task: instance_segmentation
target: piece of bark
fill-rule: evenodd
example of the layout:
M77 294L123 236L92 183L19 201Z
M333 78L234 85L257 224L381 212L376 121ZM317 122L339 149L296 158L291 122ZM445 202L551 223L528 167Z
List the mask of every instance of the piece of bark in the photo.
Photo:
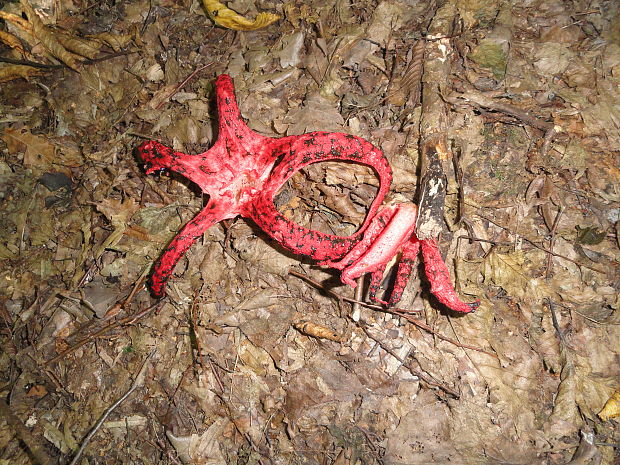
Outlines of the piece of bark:
M447 141L447 112L446 105L441 96L448 83L453 53L449 38L457 13L455 5L449 2L437 10L428 30L424 71L422 79L423 84L422 95L422 110L420 126L421 180L418 198L419 210L416 228L416 233L421 240L437 238L443 228L443 214L447 182L445 173L449 167L451 156Z

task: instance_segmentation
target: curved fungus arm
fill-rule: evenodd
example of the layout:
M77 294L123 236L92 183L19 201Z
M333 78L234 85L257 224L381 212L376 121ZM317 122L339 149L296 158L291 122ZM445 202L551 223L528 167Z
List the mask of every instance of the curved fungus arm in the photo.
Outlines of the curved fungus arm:
M153 268L153 272L150 279L151 289L155 297L162 297L166 294L165 289L168 280L172 274L177 263L185 254L198 238L202 236L209 228L220 221L234 217L236 214L231 214L223 208L219 208L212 201L207 206L183 227L183 228L173 239L169 244Z

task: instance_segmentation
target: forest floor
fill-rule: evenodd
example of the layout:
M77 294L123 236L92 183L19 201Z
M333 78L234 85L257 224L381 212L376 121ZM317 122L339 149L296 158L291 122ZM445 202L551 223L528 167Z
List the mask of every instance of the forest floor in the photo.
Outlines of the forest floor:
M4 3L0 30L20 40L0 49L0 183L0 464L60 463L135 464L618 464L620 392L620 6L613 0L408 1L386 0L234 1L226 5L250 19L263 11L280 14L280 20L255 31L237 31L215 25L200 2L187 0L86 1ZM155 300L144 283L156 260L181 227L203 208L207 199L196 186L176 174L147 175L135 149L146 137L191 154L208 150L217 136L214 81L222 72L232 75L242 116L252 129L271 138L322 130L354 134L381 148L393 168L392 199L414 201L419 188L424 112L441 109L452 161L446 164L447 192L439 244L461 299L482 302L475 314L455 314L432 298L422 268L416 268L397 309L352 308L353 289L340 283L338 272L286 251L248 220L235 218L211 227L178 263L165 299ZM358 164L317 163L292 176L277 197L278 210L304 226L342 236L351 235L361 224L379 184L374 172ZM433 84L438 91L436 108L425 107L420 95ZM94 51L82 50L69 39L98 37ZM431 73L440 51L443 73L435 83ZM56 38L75 52L48 49ZM36 68L6 68L34 60ZM428 35L429 27L443 27L443 35Z

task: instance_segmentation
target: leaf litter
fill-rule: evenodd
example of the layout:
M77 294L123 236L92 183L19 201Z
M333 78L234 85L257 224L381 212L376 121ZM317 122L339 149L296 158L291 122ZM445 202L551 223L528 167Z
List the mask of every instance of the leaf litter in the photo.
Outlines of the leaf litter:
M214 23L199 2L23 2L2 6L0 87L0 231L3 404L0 409L0 461L17 464L72 459L106 409L122 398L147 363L145 379L94 432L81 460L105 455L112 463L408 463L613 464L618 456L619 323L619 159L620 43L618 12L600 2L456 2L454 29L440 39L447 53L451 72L442 96L448 107L448 133L463 179L449 175L441 245L459 291L483 300L477 314L456 318L433 301L424 282L412 280L398 308L408 315L362 307L355 319L349 299L354 297L331 272L283 251L250 224L238 219L209 230L179 265L169 298L156 304L140 283L169 240L205 203L194 186L175 176L149 179L133 152L143 137L161 139L178 150L199 154L216 139L213 79L223 72L234 76L241 113L251 127L273 137L316 130L349 132L383 148L395 171L393 194L412 199L418 185L420 107L415 96L420 56L419 45L438 5L421 1L413 7L397 1L284 3L236 1L223 6L251 18L263 11L282 18L253 32L234 32ZM280 210L312 228L350 228L360 224L378 186L374 175L346 165L316 164L291 180L279 194ZM49 180L62 178L62 187L53 191Z

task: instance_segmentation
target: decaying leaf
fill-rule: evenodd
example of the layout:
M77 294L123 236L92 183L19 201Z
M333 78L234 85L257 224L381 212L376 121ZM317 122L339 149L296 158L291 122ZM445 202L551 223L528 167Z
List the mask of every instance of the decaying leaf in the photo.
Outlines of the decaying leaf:
M607 401L605 405L602 410L597 415L604 421L620 416L620 388L614 392L614 393Z
M113 226L118 227L123 227L131 217L139 208L138 203L133 199L128 197L121 201L117 199L112 199L108 198L97 204L97 209L102 213L103 213Z
M578 225L575 226L577 232L576 239L579 244L589 245L593 245L600 244L605 238L607 234L606 231L598 229L599 228L588 226L582 228Z
M217 25L235 30L248 31L255 30L266 27L278 20L280 16L276 14L260 12L253 21L242 16L227 7L223 4L216 0L203 0L203 4L210 17Z
M176 452L183 463L198 463L218 465L225 463L221 450L220 441L229 420L222 417L215 421L201 434L192 434L188 436L176 436L170 431L167 432L167 436Z
M326 339L337 342L340 342L344 339L336 333L330 329L322 325L304 320L302 320L294 323L294 327L303 334L313 337L317 338Z
M575 425L579 425L579 414L577 401L579 378L572 355L565 345L560 345L560 362L562 366L560 377L560 381L554 401L553 411L548 419L548 427L551 434L558 436L567 435L574 431Z
M42 136L32 134L29 129L23 129L6 128L2 137L11 152L24 152L23 162L26 167L38 170L44 170L52 164L55 153L55 146L46 138Z
M21 78L28 80L33 76L41 75L44 72L40 69L24 65L10 65L6 66L0 67L0 82L5 82Z
M418 40L410 51L411 57L408 65L404 72L393 77L390 82L387 93L387 101L391 104L400 106L405 105L410 98L414 106L418 103L420 96L420 90L425 48L425 40Z
M76 53L83 57L86 57L93 60L99 53L100 44L94 41L72 36L64 32L56 33L56 37L63 47Z
M532 180L526 192L526 202L532 206L539 206L541 214L549 230L552 230L563 203L561 197L548 175L544 174L538 176Z
M480 66L489 70L493 75L496 80L500 80L504 79L507 65L508 49L508 43L500 38L488 38L481 41L476 48L475 47L469 57Z
M553 294L547 283L542 278L534 278L530 275L524 254L520 251L505 254L494 251L487 256L484 262L483 271L485 282L494 284L503 288L510 296L531 301L538 301Z

